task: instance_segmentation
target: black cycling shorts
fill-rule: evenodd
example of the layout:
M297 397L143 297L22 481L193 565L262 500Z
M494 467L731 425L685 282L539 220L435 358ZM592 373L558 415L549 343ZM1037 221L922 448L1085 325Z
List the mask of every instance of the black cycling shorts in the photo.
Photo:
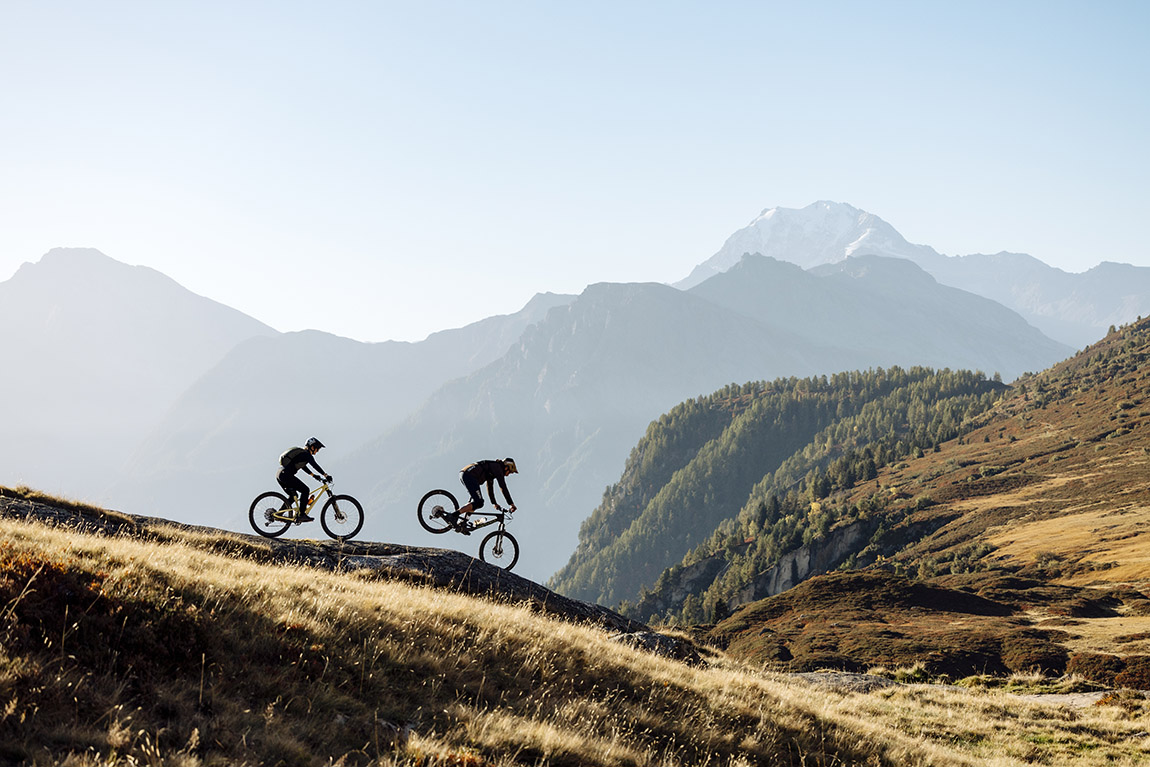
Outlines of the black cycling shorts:
M484 502L481 491L482 482L475 478L468 471L463 471L460 476L460 480L470 494L470 500L473 510L478 510L484 506Z
M278 471L276 477L278 483L285 491L290 499L294 498L298 492L305 501L305 505L310 492L308 486L292 473L285 468Z

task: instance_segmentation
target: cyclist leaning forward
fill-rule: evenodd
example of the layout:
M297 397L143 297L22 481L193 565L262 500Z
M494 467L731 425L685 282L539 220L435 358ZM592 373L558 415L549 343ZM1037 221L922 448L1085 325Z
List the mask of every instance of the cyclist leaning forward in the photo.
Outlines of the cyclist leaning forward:
M458 510L455 525L456 530L466 535L470 535L469 519L472 512L483 507L484 503L481 491L482 484L486 483L488 496L496 509L502 511L495 497L493 484L496 480L509 506L507 512L514 512L516 507L506 486L505 477L513 473L518 473L515 461L509 457L503 460L482 460L471 464L461 469L460 480L469 492L471 501Z
M282 509L290 509L297 493L301 493L299 522L309 522L315 519L306 513L310 491L306 484L295 476L301 470L318 480L330 482L332 478L319 466L314 457L324 445L314 436L307 440L304 448L294 447L284 452L280 457L280 467L276 476L277 481L287 494L287 501ZM315 467L319 474L313 473L309 467Z

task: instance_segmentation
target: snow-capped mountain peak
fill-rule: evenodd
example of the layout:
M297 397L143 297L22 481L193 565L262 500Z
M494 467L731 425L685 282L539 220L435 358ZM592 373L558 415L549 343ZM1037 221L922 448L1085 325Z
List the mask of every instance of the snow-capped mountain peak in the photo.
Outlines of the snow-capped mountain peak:
M910 244L889 224L877 216L847 204L823 200L801 209L777 207L765 210L744 228L734 233L717 253L697 267L689 277L675 286L685 289L701 282L711 276L725 271L738 262L745 253L757 253L796 264L805 269L828 263L835 263L853 255L877 255L906 258L919 263L939 259L939 254L930 247Z

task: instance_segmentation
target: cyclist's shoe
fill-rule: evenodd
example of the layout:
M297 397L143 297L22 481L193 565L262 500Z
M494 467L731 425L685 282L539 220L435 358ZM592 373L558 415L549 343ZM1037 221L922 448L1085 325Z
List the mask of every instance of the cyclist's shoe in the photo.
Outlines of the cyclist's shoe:
M310 516L306 512L302 512L297 515L296 522L298 524L303 523L310 522L314 521L314 517Z
M456 531L464 535L470 535L472 530L469 519L467 517L463 517L453 524Z

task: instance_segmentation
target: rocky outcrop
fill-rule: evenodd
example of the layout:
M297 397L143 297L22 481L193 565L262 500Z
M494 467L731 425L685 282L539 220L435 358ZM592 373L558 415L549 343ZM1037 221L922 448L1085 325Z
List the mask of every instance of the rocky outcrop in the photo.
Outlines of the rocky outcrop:
M731 609L784 591L809 578L829 571L866 546L876 527L875 521L861 521L831 531L828 535L783 556L776 565L757 575L745 586L734 594L727 605ZM701 594L721 576L722 572L729 564L724 554L717 554L685 566L677 566L667 571L654 591L645 593L629 613L638 616L656 616L681 610L688 596Z
M661 616L669 612L676 612L681 609L687 597L693 594L699 594L715 581L729 563L723 555L714 555L685 566L676 566L667 571L656 586L655 590L643 593L631 612L636 615L645 616Z
M28 520L91 534L125 536L157 541L177 541L218 553L268 563L311 567L331 571L373 570L387 577L501 601L530 605L533 609L569 621L590 623L624 634L649 631L646 626L599 605L564 597L534 582L457 551L372 542L321 540L278 540L177 523L162 519L126 514L78 505L68 506L32 501L0 492L0 519Z
M696 646L692 641L680 636L673 636L651 631L640 631L611 635L612 640L665 657L692 665L697 666L705 663Z
M864 520L833 530L825 537L803 546L783 556L775 566L759 574L733 596L729 603L731 608L781 593L809 578L826 572L838 566L851 555L865 546L875 527L874 521Z

